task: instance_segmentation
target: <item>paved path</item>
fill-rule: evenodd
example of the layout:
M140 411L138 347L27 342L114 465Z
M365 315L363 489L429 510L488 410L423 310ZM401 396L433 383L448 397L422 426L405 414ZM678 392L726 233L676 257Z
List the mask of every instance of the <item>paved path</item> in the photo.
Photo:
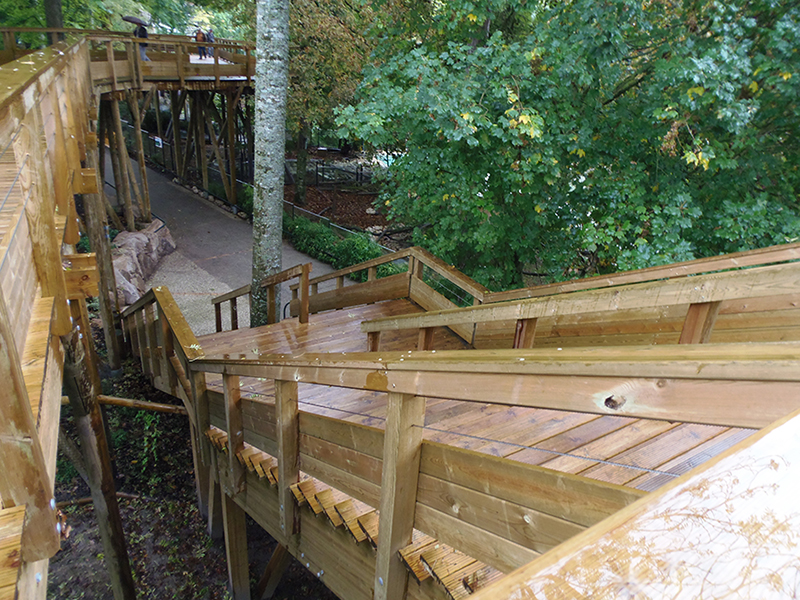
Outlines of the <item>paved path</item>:
M171 178L148 168L148 177L153 215L164 221L177 245L177 250L163 260L157 271L147 283L148 287L164 285L169 288L196 335L215 332L214 313L211 298L250 283L252 267L252 225L173 182ZM282 263L284 268L312 261L312 277L332 272L331 267L296 251L291 245L284 241ZM249 308L246 302L239 302L239 324L245 327L249 322ZM290 299L288 284L284 284L281 298L284 304ZM223 311L223 324L228 327L229 311ZM114 195L113 189L107 186L107 194ZM110 163L106 172L111 173Z

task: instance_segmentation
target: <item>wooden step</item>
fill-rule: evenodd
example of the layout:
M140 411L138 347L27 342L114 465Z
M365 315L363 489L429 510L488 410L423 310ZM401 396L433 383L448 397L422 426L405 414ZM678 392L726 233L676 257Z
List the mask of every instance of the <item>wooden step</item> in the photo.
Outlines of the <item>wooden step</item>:
M424 534L420 534L412 543L399 551L401 559L414 577L419 583L431 577L430 573L423 565L421 559L422 553L432 550L438 543L436 539Z

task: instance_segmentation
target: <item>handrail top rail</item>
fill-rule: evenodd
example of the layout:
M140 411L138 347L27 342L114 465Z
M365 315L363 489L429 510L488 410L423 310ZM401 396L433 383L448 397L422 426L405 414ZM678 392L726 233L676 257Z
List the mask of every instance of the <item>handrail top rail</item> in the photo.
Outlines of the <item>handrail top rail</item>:
M723 270L785 262L800 259L800 242L783 244L751 250L695 259L687 261L612 273L499 292L488 292L486 302L499 302L576 291L644 282L658 279L683 277Z
M305 268L310 272L314 266L310 262L293 266L278 273L262 279L259 283L260 288L268 287L274 285L296 278L301 277ZM212 305L216 305L221 303L247 294L251 292L251 283L216 297L212 299ZM295 288L300 284L295 284Z
M312 263L308 262L291 267L280 272L266 277L259 282L259 288L264 288L273 286L295 278L301 277L304 272L311 272L312 268L313 268Z
M204 353L194 333L188 324L169 290L166 286L160 286L149 290L136 302L122 312L121 318L128 318L144 308L148 304L155 303L163 312L187 360L191 361L203 357Z
M91 38L96 37L126 37L138 39L129 31L98 29L64 28L13 27L0 27L0 34L5 32L16 33L63 33L67 35L80 35ZM191 34L172 34L150 33L147 39L148 42L173 40L177 42L185 42L191 44L226 47L237 46L252 49L256 48L254 43L242 40L231 40L224 38L214 42L197 42L191 38Z
M69 40L62 41L54 45L28 53L23 57L2 66L15 65L13 74L4 68L4 77L7 84L4 90L0 90L0 110L4 109L8 103L28 89L42 74L62 61L68 60L70 56L83 41L79 38L77 41Z
M314 278L309 281L310 284L316 284L331 280L373 267L392 262L412 255L414 251L413 247L398 251L341 269ZM298 284L294 284L289 288L293 290L297 288Z
M362 322L361 329L363 333L499 321L527 319L568 314L599 312L766 296L777 294L800 293L800 262L754 267L736 271L716 272L675 279L650 281L622 286L569 292L557 295L521 299L424 313L381 318ZM780 285L776 286L776 278L780 278ZM731 289L733 283L738 285Z
M488 289L483 286L421 247L415 246L401 250L320 276L310 280L309 284L317 284L370 268L375 267L408 257L413 257L419 260L441 275L457 285L481 301ZM293 291L297 286L292 286Z
M216 297L212 298L212 305L216 305L221 303L247 294L251 292L251 284L246 284L246 285L221 295Z
M329 369L366 372L376 375L350 387L396 391L380 387L386 385L385 377L392 372L400 372L502 375L564 375L590 377L645 377L713 380L744 380L800 382L800 371L797 367L800 356L800 342L757 342L748 344L734 343L674 345L646 345L593 348L583 347L523 349L368 352L281 354L262 355L257 358L222 358L207 356L192 361L192 370L253 377L261 369L279 368L307 383L324 380L318 373ZM464 390L456 389L451 393L456 397Z

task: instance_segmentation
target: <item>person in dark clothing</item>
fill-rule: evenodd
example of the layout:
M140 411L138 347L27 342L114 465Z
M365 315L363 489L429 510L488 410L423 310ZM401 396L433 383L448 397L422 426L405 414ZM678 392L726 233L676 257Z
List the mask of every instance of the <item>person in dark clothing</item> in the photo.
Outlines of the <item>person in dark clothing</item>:
M206 42L206 36L204 32L199 28L198 28L195 34L195 42ZM198 52L199 58L203 59L207 57L206 46L198 46Z
M212 27L211 29L210 27L206 34L206 41L211 44L215 43L215 38ZM212 47L208 47L208 53L210 56L214 56L214 48Z
M148 37L148 33L144 25L139 25L133 32L134 36L138 38L147 39ZM142 61L147 61L151 60L146 56L146 49L148 44L143 42L139 44L140 57Z

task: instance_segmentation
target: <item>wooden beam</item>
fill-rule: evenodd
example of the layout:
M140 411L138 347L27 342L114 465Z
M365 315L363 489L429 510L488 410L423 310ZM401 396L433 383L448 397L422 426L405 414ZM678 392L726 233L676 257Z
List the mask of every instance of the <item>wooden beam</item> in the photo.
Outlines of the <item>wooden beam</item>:
M268 600L272 598L277 587L283 575L290 564L292 557L285 545L278 544L272 554L258 583L257 587L256 598L260 600Z
M299 422L297 382L292 380L275 380L275 399L277 426L278 466L278 486L280 518L280 529L283 536L283 541L290 550L296 546L299 533L299 516L290 486L299 481Z
M533 348L534 342L537 319L521 319L516 322L515 333L514 337L513 348Z
M689 307L679 341L680 344L691 344L706 343L709 341L714 324L719 313L722 302L722 301L707 302L693 303Z
M112 396L98 395L97 399L100 404L126 407L165 413L181 415L187 415L187 411L185 407L181 406L145 401L134 399L123 398Z
M249 573L245 511L232 499L226 494L222 494L223 504L223 519L228 573L229 589L233 600L250 600Z
M170 91L170 105L172 117L172 122L171 126L173 135L173 157L175 165L175 171L179 174L183 173L182 160L181 136L180 119L180 115L182 107L185 102L186 92L181 95L179 91Z
M240 88L234 101L234 95L233 91L229 91L226 96L227 100L227 147L228 169L230 180L230 196L229 201L234 205L238 204L237 192L236 169L236 130L235 132L236 121L235 117L236 113L235 107L241 94L242 87Z
M151 217L149 187L144 150L143 137L141 122L141 115L139 105L139 100L141 93L137 90L128 91L127 101L133 117L134 123L134 135L137 147L137 159L142 188L142 219L146 224L152 221Z
M114 170L115 181L117 188L117 196L122 202L125 215L127 230L131 232L135 231L135 224L131 194L129 183L127 170L129 166L129 159L124 139L118 99L114 96L111 101L111 116L114 133L116 148L112 148L112 153L116 153L119 168ZM119 179L116 178L119 173Z
M97 393L100 383L93 351L87 313L84 300L72 300L71 304L75 326L71 335L62 337L66 356L64 374L65 387L72 410L89 479L89 483L104 549L106 566L108 570L115 600L134 600L135 591L116 494L110 459L103 421L97 400Z
M228 435L228 441L227 466L229 479L221 478L228 484L226 492L232 495L242 493L246 486L246 471L238 458L238 454L244 450L244 436L242 420L242 405L238 376L223 374L223 384L225 403L226 428Z
M0 290L0 377L4 383L0 388L0 465L0 496L5 507L26 506L25 525L22 534L22 559L30 562L51 557L60 549L60 542L52 488L49 482L43 454L25 385L2 290Z
M411 542L414 527L417 486L426 400L422 397L389 392L383 458L379 526L379 537L374 585L374 600L393 600L405 597L408 580L408 572L398 557L399 550Z

